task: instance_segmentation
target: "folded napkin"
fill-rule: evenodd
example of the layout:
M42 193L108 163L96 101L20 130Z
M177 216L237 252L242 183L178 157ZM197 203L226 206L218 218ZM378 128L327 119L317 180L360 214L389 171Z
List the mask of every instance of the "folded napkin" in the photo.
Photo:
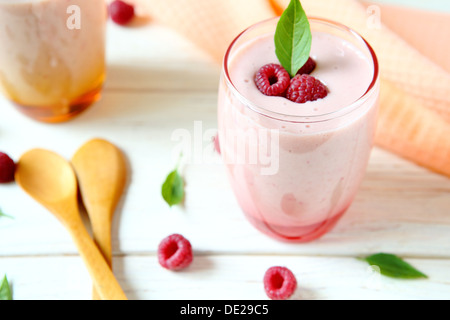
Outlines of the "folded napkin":
M426 56L405 39L382 23L377 23L378 7L356 0L301 0L303 6L308 15L326 18L340 22L358 31L373 47L379 57L381 80L381 104L376 139L376 144L418 164L450 177L450 73L445 68ZM149 15L156 21L177 30L220 62L229 44L242 30L258 21L281 14L290 0L128 0L135 3L140 12ZM422 34L420 36L432 39L434 34ZM433 38L433 43L445 40ZM440 59L446 59L445 55L440 54ZM395 20L401 21L401 16ZM445 22L450 17L445 16Z

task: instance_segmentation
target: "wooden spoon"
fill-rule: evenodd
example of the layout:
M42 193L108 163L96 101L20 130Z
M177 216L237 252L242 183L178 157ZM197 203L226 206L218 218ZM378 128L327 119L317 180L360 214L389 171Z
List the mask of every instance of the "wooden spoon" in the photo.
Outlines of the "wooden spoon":
M119 149L107 141L100 139L93 139L82 146L75 154L71 160L77 176L83 201L89 216L93 232L95 242L100 249L108 264L112 268L111 224L114 212L125 186L126 178L126 164L123 155ZM93 299L98 301L99 297L94 286L93 295Z
M79 251L80 255L84 261L95 285L102 299L109 300L126 300L126 297L103 256L86 229L82 221L78 210L77 193L77 182L75 174L72 167L68 161L56 154L47 150L35 149L24 154L18 161L15 176L16 181L28 194L54 214L66 228L70 233Z

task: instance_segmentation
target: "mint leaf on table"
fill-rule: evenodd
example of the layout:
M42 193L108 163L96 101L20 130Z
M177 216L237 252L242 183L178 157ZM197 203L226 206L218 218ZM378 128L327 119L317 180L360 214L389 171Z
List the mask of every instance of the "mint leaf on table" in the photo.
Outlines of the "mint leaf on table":
M362 259L366 261L371 265L377 265L380 269L380 273L383 275L394 278L407 279L411 279L428 278L428 276L419 271L403 260L397 256L392 254L382 253L378 253L364 258Z
M12 300L12 295L11 291L6 275L5 275L0 285L0 300Z
M12 219L14 218L4 213L1 209L0 207L0 218L3 217L9 218Z
M173 170L167 177L162 187L162 195L165 201L171 206L176 205L182 202L184 197L184 182L177 169Z
M293 78L298 71L306 62L310 56L312 37L310 26L307 16L299 0L291 0L288 6L281 16L277 25L274 39L275 43L275 52L281 64L288 72Z
M183 154L180 154L175 170L169 173L164 183L163 183L161 191L163 199L168 203L171 208L174 205L180 204L184 199L184 181L179 172L179 164Z

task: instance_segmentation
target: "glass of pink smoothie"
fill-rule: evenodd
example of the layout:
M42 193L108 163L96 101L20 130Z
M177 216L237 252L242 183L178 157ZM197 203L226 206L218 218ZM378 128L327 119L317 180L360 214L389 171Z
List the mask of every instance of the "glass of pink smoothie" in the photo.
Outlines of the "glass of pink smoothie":
M104 0L0 0L0 91L21 111L34 119L46 122L60 122L70 119L84 110L99 98L105 77L105 32L107 16L107 7Z
M271 63L279 63L275 53L274 36L278 17L257 24L244 31L231 44L224 59L220 83L218 103L218 118L220 147L231 185L240 206L248 219L257 229L277 239L293 242L305 242L319 238L333 227L351 205L363 179L373 144L379 96L379 74L377 58L371 47L359 34L343 25L319 18L309 18L313 37L310 57L316 60L317 66L311 75L323 82L328 90L328 97L314 101L299 104L282 97L266 96L259 91L254 82L254 76L262 66Z

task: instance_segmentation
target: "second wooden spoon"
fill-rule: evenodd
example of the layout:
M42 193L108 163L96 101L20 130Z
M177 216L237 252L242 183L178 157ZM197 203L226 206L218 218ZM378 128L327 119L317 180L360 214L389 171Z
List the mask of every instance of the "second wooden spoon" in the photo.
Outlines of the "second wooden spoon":
M111 225L114 212L123 192L126 180L126 164L123 155L119 149L108 141L101 139L93 139L84 144L75 154L72 159L72 164L75 170L77 176L81 194L85 206L90 220L95 241L110 267L112 267ZM98 300L99 296L94 286L93 295L93 299Z

